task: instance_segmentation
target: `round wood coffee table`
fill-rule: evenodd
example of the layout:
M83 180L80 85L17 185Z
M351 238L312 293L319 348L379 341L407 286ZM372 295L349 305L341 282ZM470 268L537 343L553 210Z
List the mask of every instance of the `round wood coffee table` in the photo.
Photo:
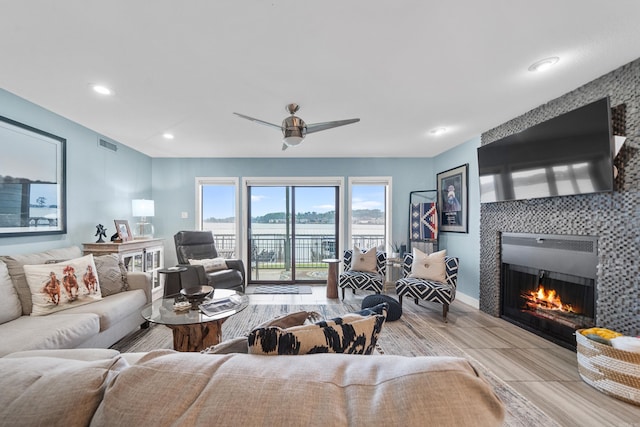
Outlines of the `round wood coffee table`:
M197 352L220 342L222 338L222 325L226 319L248 307L249 301L247 296L239 292L225 289L215 289L213 295L205 301L221 301L219 312L206 315L200 310L174 311L174 305L175 301L174 297L157 299L143 309L141 314L147 321L168 326L173 332L173 345L175 350L187 352Z

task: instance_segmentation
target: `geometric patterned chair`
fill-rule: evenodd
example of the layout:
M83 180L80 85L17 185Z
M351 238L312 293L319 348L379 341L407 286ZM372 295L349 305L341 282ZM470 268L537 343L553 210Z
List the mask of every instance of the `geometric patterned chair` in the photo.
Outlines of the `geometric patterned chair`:
M418 278L407 277L411 272L413 258L413 254L405 254L403 265L403 277L396 282L396 292L398 295L400 304L402 307L402 298L406 296L414 299L417 305L419 300L430 301L443 304L443 320L447 323L447 314L449 310L449 306L455 299L459 261L456 257L445 256L445 283Z
M350 270L353 256L353 249L344 250L344 272L340 274L338 284L342 291L342 300L345 300L345 288L351 288L354 294L356 290L368 290L373 291L378 294L382 292L384 284L386 272L386 253L381 251L376 251L377 262L376 265L377 273L354 271Z

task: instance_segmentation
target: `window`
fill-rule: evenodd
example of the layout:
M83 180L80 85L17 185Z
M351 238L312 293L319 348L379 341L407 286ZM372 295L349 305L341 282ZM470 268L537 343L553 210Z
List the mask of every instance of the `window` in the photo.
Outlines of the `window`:
M349 230L348 249L356 245L362 249L367 249L380 246L389 252L391 241L390 234L391 224L391 199L390 195L391 177L354 177L349 179L349 189L350 193L348 211Z
M238 178L196 178L197 195L196 226L197 230L212 230L215 237L216 248L220 256L227 258L235 258L240 257L240 229L238 197Z

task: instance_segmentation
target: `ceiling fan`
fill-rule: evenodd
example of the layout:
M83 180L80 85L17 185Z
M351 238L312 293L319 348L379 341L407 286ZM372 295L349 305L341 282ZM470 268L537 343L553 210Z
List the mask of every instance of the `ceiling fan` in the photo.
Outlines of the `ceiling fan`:
M283 134L283 143L282 150L299 145L307 134L329 129L353 123L360 122L359 118L326 122L311 124L307 124L300 118L294 115L300 108L298 104L292 103L284 107L291 115L285 118L281 125L274 124L235 112L233 114L245 119L253 121L271 127L280 129Z

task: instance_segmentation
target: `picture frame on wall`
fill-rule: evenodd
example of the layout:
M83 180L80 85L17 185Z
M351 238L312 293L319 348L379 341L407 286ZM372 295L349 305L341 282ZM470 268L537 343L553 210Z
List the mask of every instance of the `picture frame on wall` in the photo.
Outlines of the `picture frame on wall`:
M468 164L465 164L437 174L437 184L438 200L440 216L440 231L447 232L468 233Z
M114 220L115 226L119 237L123 243L132 240L133 238L129 224L127 220Z
M67 234L66 209L66 139L60 137L5 117L0 116L0 145L2 149L0 164L0 237L30 236L58 234Z

